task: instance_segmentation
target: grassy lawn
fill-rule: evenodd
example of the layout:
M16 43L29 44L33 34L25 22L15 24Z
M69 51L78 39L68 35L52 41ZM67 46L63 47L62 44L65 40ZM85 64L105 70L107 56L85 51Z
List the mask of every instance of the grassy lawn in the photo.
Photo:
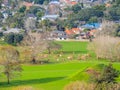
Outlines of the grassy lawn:
M88 52L87 48L88 42L84 42L74 41L58 41L60 42L56 42L62 45L62 47L61 51L63 51L63 53L68 54L70 54L74 52L75 54L82 53L87 53Z
M9 85L6 84L6 80L5 77L0 76L0 90L17 90L12 88L14 88L18 86L30 86L34 88L36 90L63 90L64 86L69 83L72 82L71 77L75 75L77 72L81 72L85 70L86 68L90 67L94 67L95 65L102 64L107 64L110 62L102 60L96 60L94 57L90 60L73 60L57 63L46 64L40 65L32 65L28 64L22 65L23 69L23 71L20 77L18 77L11 81L11 84ZM63 47L61 48L63 49L58 52L63 51L63 54L67 54L71 55L72 51L73 52L77 55L78 54L83 54L88 53L87 46L88 42L75 42L73 41L69 42L61 41L57 43L61 44ZM120 70L120 63L116 63L118 62L114 63L113 62L113 66L117 69ZM86 76L82 75L79 75L82 77L79 77L80 80L87 81L87 80ZM118 78L118 81L120 81L120 78Z
M20 86L31 86L36 89L41 90L62 90L66 84L70 83L72 81L69 78L77 72L80 71L84 70L85 68L94 66L98 64L108 64L108 62L103 62L97 61L91 62L93 61L74 61L65 63L57 64L41 65L23 65L23 68L24 72L23 70L22 75L21 77L16 79L12 81L10 85L8 85L4 82L0 83L0 90L9 90L19 85ZM114 63L114 67L120 70L120 65L118 63ZM83 80L87 79L85 77L85 76L80 78Z

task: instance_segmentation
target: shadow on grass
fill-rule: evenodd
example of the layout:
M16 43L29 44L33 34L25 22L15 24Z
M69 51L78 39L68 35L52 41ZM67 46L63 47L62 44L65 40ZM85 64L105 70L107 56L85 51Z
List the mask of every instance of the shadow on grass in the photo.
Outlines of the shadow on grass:
M74 52L76 54L84 54L89 52L87 51L58 51L54 53L57 54L58 54L62 52L64 54L72 54Z
M7 82L0 82L0 87L9 87L13 86L26 85L33 84L37 84L41 83L39 84L46 83L47 83L55 81L64 79L66 77L50 77L52 78L47 78L37 79L25 80L21 80L11 81L10 84L7 84Z

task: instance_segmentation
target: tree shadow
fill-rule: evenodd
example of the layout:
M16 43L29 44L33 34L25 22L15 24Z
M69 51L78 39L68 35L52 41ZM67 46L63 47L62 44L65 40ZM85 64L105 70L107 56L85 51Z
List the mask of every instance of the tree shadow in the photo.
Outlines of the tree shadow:
M26 85L33 84L37 84L42 83L40 84L45 83L47 83L55 81L64 79L66 77L50 77L48 78L37 79L25 80L19 80L11 81L10 84L7 84L7 82L2 82L0 83L0 87L9 87L13 86Z
M76 54L84 54L88 52L87 50L85 51L62 51L63 54L72 54L74 52ZM61 51L57 51L57 52L54 53L57 54L61 53Z

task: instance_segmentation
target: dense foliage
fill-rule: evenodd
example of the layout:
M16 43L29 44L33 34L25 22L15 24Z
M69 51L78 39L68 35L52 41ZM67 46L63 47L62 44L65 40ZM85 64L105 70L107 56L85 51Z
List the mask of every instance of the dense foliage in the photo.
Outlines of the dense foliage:
M6 35L5 35L4 39L6 43L7 42L9 44L16 45L17 43L21 43L19 42L23 39L23 35L22 34L18 34L10 33Z

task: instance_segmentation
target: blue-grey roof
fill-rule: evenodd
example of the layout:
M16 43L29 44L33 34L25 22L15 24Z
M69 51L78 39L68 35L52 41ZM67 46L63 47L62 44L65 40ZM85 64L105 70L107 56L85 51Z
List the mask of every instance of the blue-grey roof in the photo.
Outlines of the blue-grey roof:
M99 28L101 24L99 23L92 23L90 24L86 24L81 27L85 28Z

